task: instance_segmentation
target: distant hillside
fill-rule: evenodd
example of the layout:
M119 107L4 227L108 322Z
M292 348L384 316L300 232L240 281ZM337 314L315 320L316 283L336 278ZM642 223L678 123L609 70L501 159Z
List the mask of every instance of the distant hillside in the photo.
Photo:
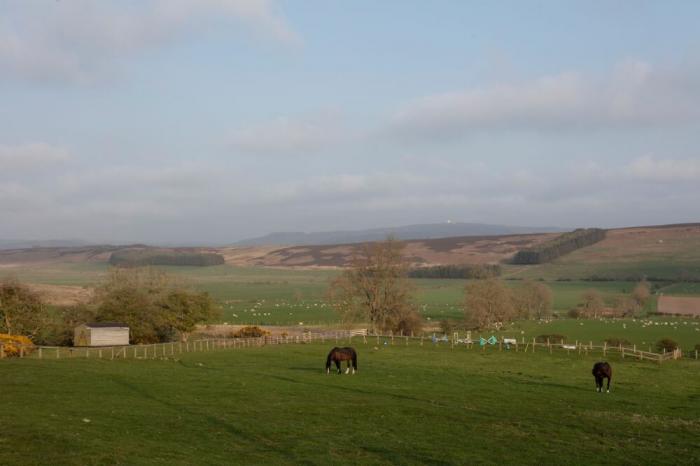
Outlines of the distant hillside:
M544 264L530 265L512 265L512 259L517 251L536 248L543 243L559 237L559 233L465 236L406 241L405 253L414 266L432 266L500 264L503 278L561 280L623 280L636 281L643 277L655 281L700 282L700 224L685 224L612 229L606 231L605 238L595 244L583 247ZM328 245L266 246L191 248L164 248L179 253L195 253L220 254L228 265L243 267L259 266L268 267L341 267L348 264L359 245L355 243ZM36 270L55 264L96 263L107 264L112 253L128 249L163 250L142 245L124 246L88 246L73 248L36 248L0 250L0 276L30 267Z
M62 239L52 240L27 240L5 239L0 239L0 249L6 250L7 249L43 248L60 247L77 247L86 246L90 244L89 242L81 240Z
M494 264L510 259L518 250L536 246L559 235L559 233L544 233L540 234L505 235L495 236L469 236L429 239L407 240L404 254L413 265ZM243 266L341 267L349 264L353 255L361 245L356 243L329 245L300 245L288 247L263 246L220 248L219 252L223 254L229 264Z
M265 236L243 240L233 244L237 246L250 246L283 245L295 246L302 245L323 245L361 243L371 241L380 241L391 235L402 240L413 240L473 236L489 236L539 233L562 232L567 230L554 227L528 227L482 224L476 223L446 223L436 224L422 224L361 230L317 232L284 232L272 233Z

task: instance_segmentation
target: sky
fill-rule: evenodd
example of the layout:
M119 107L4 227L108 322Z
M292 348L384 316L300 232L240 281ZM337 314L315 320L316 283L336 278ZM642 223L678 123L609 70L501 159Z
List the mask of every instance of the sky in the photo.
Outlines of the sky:
M145 242L155 244L222 244L275 231L320 231L456 221L528 226L611 227L700 221L700 1L531 1L296 0L0 0L0 239L80 239L96 242Z

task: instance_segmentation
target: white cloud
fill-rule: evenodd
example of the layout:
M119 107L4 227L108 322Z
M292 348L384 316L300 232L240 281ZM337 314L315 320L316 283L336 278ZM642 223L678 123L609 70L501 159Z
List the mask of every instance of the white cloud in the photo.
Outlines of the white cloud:
M684 124L700 115L700 73L694 68L676 68L660 69L641 61L627 61L618 65L607 76L599 77L576 72L568 72L517 83L501 83L428 96L405 105L394 117L391 123L392 131L408 138L421 137L432 139L462 135L474 130L538 130L574 128L599 128L629 126L660 126Z
M42 170L67 161L70 159L70 154L67 149L40 142L35 142L14 146L0 145L0 174L5 175L11 175L17 171L35 171Z
M634 177L645 180L660 182L700 181L700 159L658 159L651 156L644 156L634 160L629 166L629 173Z
M235 149L245 152L256 154L303 154L314 153L351 138L346 128L342 127L341 117L336 113L332 113L293 118L283 117L264 122L260 124L234 130L230 138L230 143Z
M301 40L277 11L272 0L146 0L135 2L81 0L58 1L23 1L0 6L0 74L39 81L84 83L90 82L112 70L115 61L135 54L142 50L160 46L176 40L182 35L202 30L213 21L227 21L235 27L243 26L271 39L288 44L297 44Z

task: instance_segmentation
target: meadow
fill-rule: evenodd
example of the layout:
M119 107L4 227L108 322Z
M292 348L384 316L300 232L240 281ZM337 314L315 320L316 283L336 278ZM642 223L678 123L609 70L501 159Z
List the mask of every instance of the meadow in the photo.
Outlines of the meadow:
M103 465L108 464L469 464L698 464L700 460L700 378L696 361L675 361L659 364L611 358L614 374L611 394L596 394L590 370L596 357L541 352L529 354L492 350L484 351L428 345L376 345L353 342L360 354L358 375L324 375L323 365L330 343L273 346L177 355L177 359L157 360L1 360L3 408L0 413L0 457L5 464Z
M181 279L195 288L207 291L220 303L223 313L220 323L294 326L301 329L312 326L339 326L339 317L323 299L329 284L338 271L333 270L308 270L272 268L246 268L224 265L210 267L159 267L168 273ZM696 344L700 344L700 320L657 316L643 320L633 319L578 320L565 318L566 312L581 302L581 295L590 288L596 288L610 306L619 295L630 293L637 282L621 281L606 281L602 282L553 280L544 282L553 289L553 307L559 318L546 322L524 321L511 324L496 335L529 339L544 334L560 334L570 340L602 342L606 338L621 338L646 349L662 338L673 338L686 351L692 350ZM435 327L444 319L458 321L463 318L464 280L436 279L414 279L417 306L429 327ZM85 262L57 264L39 267L23 267L12 272L22 280L38 283L80 286L94 286L108 273L108 264ZM660 292L682 295L700 295L700 287L695 282L664 285ZM506 280L507 286L516 287L522 284L521 280ZM656 303L655 296L647 307L647 311L654 311Z
M209 292L222 306L224 323L249 323L274 325L307 324L330 324L338 322L338 317L326 304L324 298L330 282L338 272L334 270L285 269L279 268L220 266L207 267L158 267L168 273L181 279L195 288ZM416 289L416 304L423 315L433 321L449 318L461 319L465 280L443 279L413 279ZM14 268L7 271L21 280L29 282L53 285L93 286L103 279L109 269L108 263L84 262ZM562 314L574 307L581 301L581 296L587 289L596 288L610 305L618 295L630 293L636 282L624 281L607 281L603 282L550 280L545 283L552 288L554 295L553 309ZM691 283L684 287L678 286L686 294L700 294L700 290ZM522 282L518 280L505 280L510 287L517 287ZM655 299L651 300L648 311L655 309Z

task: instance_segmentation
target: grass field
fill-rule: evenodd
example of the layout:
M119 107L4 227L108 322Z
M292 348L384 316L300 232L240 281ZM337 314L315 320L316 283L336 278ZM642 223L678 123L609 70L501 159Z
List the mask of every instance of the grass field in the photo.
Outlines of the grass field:
M596 357L541 353L487 352L431 346L383 346L379 349L358 342L360 372L354 376L324 375L321 370L329 344L292 345L186 354L179 360L1 360L0 458L3 464L103 465L108 464L655 464L698 464L700 458L700 378L695 361L678 361L661 364L611 360L615 371L611 394L596 394L590 369Z
M299 324L327 324L337 322L338 318L324 302L324 297L330 281L338 272L331 270L307 270L235 267L225 265L210 267L160 267L165 271L182 279L199 289L207 291L223 305L223 322L280 325ZM422 314L433 321L448 318L461 319L465 280L453 280L415 279L417 303ZM55 285L93 286L105 277L109 265L98 263L67 263L48 266L15 268L6 270L24 281ZM616 296L629 293L635 286L634 282L547 281L554 293L554 310L564 312L576 306L585 290L592 288L598 289L608 303L612 304ZM695 284L678 284L662 290L670 294L678 290L679 294L700 294L700 288ZM506 280L509 286L516 287L522 282L515 280ZM655 300L651 300L649 310L654 310Z

